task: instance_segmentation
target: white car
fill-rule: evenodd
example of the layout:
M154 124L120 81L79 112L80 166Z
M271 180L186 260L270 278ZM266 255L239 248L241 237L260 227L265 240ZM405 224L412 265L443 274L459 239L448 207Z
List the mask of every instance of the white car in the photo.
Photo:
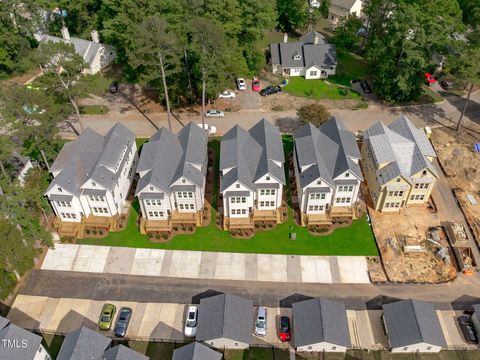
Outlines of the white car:
M232 91L225 91L221 93L220 93L218 97L220 98L229 99L235 98L235 93Z
M239 90L246 90L247 88L245 80L242 78L238 78L236 81L238 89Z
M267 308L265 307L259 307L257 312L257 316L255 324L255 335L260 336L266 336L267 332L267 326L266 322L267 312Z
M193 337L196 335L197 325L198 310L197 306L192 305L188 307L187 312L184 330L184 335L187 337Z
M197 124L199 127L207 131L209 135L215 135L217 131L216 127L212 125L208 124L204 124L202 127L202 124Z
M223 111L215 110L207 110L205 114L206 117L224 117L224 113Z

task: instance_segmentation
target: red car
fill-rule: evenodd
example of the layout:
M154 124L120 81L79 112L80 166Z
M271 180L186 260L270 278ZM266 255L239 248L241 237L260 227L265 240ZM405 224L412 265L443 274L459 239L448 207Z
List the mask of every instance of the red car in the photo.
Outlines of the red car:
M434 84L438 81L428 72L424 74L425 78L427 84L430 85Z
M280 340L283 342L289 341L291 338L290 319L286 316L281 316L279 326L280 330L279 335Z
M254 77L252 80L252 90L254 91L258 91L256 92L260 91L261 87L260 81L256 78Z

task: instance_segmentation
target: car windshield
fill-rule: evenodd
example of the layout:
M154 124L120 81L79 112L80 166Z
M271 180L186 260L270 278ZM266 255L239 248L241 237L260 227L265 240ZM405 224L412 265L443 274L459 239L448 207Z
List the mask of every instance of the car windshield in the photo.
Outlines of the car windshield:
M108 315L102 315L101 321L104 322L109 322L110 320L110 316Z
M280 325L283 332L284 330L284 332L288 330L288 319L286 318L282 318L281 320L281 324Z

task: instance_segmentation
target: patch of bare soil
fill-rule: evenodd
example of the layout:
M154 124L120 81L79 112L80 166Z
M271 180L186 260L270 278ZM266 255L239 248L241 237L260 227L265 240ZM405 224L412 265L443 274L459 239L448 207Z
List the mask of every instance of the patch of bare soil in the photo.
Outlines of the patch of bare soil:
M445 262L437 254L441 248L447 249L448 254L452 254L445 234L440 227L439 241L429 241L432 237L431 229L440 226L438 217L424 206L412 206L404 209L399 213L381 213L369 207L369 211L373 228L383 264L388 281L397 282L426 283L438 283L453 280L456 276L453 253L449 262Z
M439 161L443 168L447 177L450 186L454 192L478 244L480 244L480 154L473 151L474 143L480 143L480 139L476 139L470 133L466 132L458 133L450 129L443 128L433 129L431 140L438 156ZM471 202L467 195L476 203L476 205ZM469 128L475 126L474 124L469 124ZM480 126L476 127L480 132Z

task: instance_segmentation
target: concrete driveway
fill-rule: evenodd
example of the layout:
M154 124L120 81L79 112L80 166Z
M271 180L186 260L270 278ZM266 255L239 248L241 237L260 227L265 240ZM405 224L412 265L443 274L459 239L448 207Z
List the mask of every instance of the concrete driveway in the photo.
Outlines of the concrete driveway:
M179 278L279 282L304 283L319 283L330 284L334 283L353 284L361 284L370 283L367 266L366 257L344 256L333 257L323 256L309 256L210 252L188 251L173 251L157 249L144 249L83 245L57 244L54 250L49 249L41 268L47 270L151 276L157 276Z

